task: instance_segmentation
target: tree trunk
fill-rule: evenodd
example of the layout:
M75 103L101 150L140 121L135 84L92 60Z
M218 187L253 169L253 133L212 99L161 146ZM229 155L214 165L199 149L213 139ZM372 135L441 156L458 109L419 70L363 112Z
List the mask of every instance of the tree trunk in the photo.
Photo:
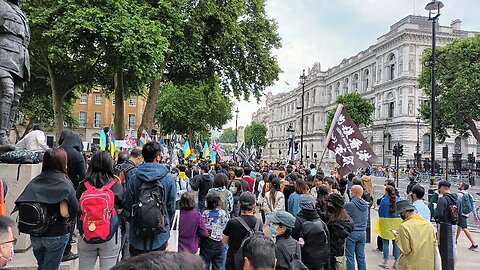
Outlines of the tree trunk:
M62 108L62 96L58 89L57 89L55 80L51 75L50 79L52 94L53 103L54 119L55 141L58 142L61 133L64 127L64 120Z
M470 130L475 138L477 142L480 142L480 133L476 126L476 124L473 119L469 118L470 119L466 119L466 121L468 125Z
M151 83L144 110L141 123L138 129L137 136L139 139L144 129L150 132L154 127L154 117L156 109L157 102L160 85L163 75L165 67L168 57L166 56L162 64L159 69L159 73L157 78Z
M114 121L115 127L114 133L115 132L116 139L121 139L122 141L125 137L124 131L125 129L125 119L124 96L124 91L123 72L122 67L119 67L116 73L114 78L115 84L114 97L115 95L115 117Z

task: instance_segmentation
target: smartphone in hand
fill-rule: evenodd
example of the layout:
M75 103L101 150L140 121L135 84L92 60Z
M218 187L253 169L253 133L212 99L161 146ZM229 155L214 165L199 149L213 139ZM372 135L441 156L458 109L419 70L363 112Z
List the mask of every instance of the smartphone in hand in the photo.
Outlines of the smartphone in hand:
M391 231L396 237L398 235L398 231L396 230L391 229L388 231Z

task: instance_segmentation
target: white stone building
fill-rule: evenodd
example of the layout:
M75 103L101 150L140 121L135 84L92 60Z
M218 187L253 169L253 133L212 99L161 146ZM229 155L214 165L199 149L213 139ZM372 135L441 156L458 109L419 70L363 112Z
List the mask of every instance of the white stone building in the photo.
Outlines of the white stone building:
M400 161L404 166L407 159L413 160L417 142L417 123L418 109L421 104L430 100L417 85L417 80L422 68L421 59L425 50L431 48L431 23L427 17L410 15L391 26L389 32L379 37L375 44L353 56L343 60L340 64L325 71L321 69L320 63L316 63L306 71L304 110L304 161L313 164L315 153L319 161L324 149L324 131L327 113L336 108L336 96L356 91L373 103L375 107L373 125L361 129L363 134L379 158L377 164L384 164L388 165L393 163L392 149L394 144L398 142L404 144L404 155ZM263 153L263 158L270 161L286 158L290 135L286 130L290 124L294 128L296 138L300 142L301 124L300 126L301 110L296 106L301 106L302 85L299 83L295 88L288 92L275 95L268 93L266 106L252 115L254 120L266 123L268 127L268 143ZM472 138L461 138L451 133L451 138L441 145L436 144L436 155L439 160L442 155L442 148L445 144L449 145L450 156L455 151L462 154L464 159L468 153L480 154L477 150L477 142ZM455 20L448 26L440 26L437 31L437 46L442 46L456 39L470 37L479 32L461 30L461 20ZM430 157L430 144L429 125L421 120L419 131L419 142L422 159ZM327 150L322 167L333 167L333 153Z

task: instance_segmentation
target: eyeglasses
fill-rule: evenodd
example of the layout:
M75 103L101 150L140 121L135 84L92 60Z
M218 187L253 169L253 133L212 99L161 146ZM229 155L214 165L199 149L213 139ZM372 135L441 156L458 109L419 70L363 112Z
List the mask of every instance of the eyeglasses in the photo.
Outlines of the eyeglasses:
M10 243L12 243L13 246L15 246L17 242L17 238L15 238L12 240L1 243L0 244L0 245L4 245Z

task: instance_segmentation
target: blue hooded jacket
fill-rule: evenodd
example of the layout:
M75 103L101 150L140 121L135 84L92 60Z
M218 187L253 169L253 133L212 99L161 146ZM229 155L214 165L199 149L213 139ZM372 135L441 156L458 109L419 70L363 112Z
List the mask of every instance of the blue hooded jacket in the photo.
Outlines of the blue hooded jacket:
M165 245L169 238L170 234L170 227L175 211L176 187L174 179L165 165L157 163L149 163L140 164L136 170L134 170L127 184L127 190L125 198L125 205L123 213L126 218L130 217L133 204L135 203L135 196L143 181L151 182L152 181L160 180L164 188L165 203L168 216L168 222L165 233L160 233L153 238L153 244L152 249L158 249L164 245ZM137 250L145 250L145 245L143 237L136 236L135 231L135 227L132 220L130 225L129 236L130 245ZM150 243L149 242L146 249L150 249Z
M369 214L369 204L364 199L360 198L352 198L352 200L344 205L345 208L350 216L353 220L354 222L354 231L365 231L367 227L368 218Z

